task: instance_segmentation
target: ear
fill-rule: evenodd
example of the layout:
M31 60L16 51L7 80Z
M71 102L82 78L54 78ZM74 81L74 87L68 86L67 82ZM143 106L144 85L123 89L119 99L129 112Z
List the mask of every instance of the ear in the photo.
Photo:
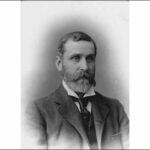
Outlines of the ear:
M56 69L57 67L58 71L62 71L62 67L63 69L62 64L62 58L61 60L60 56L56 56Z

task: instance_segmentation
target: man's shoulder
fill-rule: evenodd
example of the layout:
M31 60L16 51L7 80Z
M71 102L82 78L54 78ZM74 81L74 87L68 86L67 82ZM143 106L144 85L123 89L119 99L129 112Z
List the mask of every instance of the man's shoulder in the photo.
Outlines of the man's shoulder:
M114 121L118 118L118 121L119 119L121 123L122 122L124 121L127 125L128 123L128 118L126 113L124 107L119 100L111 98L104 96L101 94L97 92L96 93L97 98L96 100L97 102L96 103L99 108L99 110L103 107L101 106L105 106L102 108L107 108L107 109L109 112L109 114Z
M34 105L37 107L42 108L40 109L45 108L43 109L47 108L51 108L51 109L55 108L56 105L61 101L63 96L65 95L61 85L59 87L45 96L42 97L34 100L33 102L33 106Z
M96 95L97 103L101 105L103 104L104 105L111 109L113 109L119 107L123 107L119 100L115 98L111 98L103 95L100 93L96 91Z
M52 105L56 102L55 101L57 95L55 90L54 92L51 93L46 95L47 96L44 96L40 98L34 100L33 103L35 105L38 107L45 107L49 105L50 106L54 106Z

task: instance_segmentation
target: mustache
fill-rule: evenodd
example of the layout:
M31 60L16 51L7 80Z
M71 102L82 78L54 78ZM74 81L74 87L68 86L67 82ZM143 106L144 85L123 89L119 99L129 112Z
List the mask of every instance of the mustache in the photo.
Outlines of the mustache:
M78 71L77 73L72 76L72 78L75 82L76 81L80 79L84 78L88 80L91 80L92 77L91 76L87 71Z
M65 79L67 82L73 82L71 81L76 82L81 79L87 79L89 82L91 84L95 86L96 86L95 75L95 73L91 73L88 71L81 70L73 74L72 75L67 72L64 72L65 74L64 73Z

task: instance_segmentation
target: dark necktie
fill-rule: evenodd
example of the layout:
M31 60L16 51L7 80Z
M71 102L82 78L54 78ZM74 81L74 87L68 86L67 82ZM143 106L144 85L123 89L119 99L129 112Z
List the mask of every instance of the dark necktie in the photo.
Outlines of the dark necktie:
M89 128L90 114L90 113L87 109L87 105L90 99L89 97L83 97L83 94L82 93L78 93L79 98L73 97L71 96L75 102L78 102L80 107L82 120L83 122L83 124L85 128L87 135L89 131L88 132Z
M81 93L77 93L79 97L80 98L78 98L71 96L74 102L78 102L80 107L82 120L83 122L84 127L89 140L91 150L92 149L98 149L97 145L96 134L94 124L93 118L93 114L92 114L87 110L87 106L88 102L92 99L92 96L87 97L83 97L83 94Z

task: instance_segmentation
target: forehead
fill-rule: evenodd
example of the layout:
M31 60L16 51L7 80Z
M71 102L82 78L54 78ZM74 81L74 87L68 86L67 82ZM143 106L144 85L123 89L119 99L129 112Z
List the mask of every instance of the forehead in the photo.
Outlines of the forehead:
M67 54L71 54L69 55L77 53L78 54L86 54L84 55L88 54L87 55L91 54L95 54L95 50L94 45L92 42L88 41L78 41L68 40L65 45L64 47L65 49L65 53Z

